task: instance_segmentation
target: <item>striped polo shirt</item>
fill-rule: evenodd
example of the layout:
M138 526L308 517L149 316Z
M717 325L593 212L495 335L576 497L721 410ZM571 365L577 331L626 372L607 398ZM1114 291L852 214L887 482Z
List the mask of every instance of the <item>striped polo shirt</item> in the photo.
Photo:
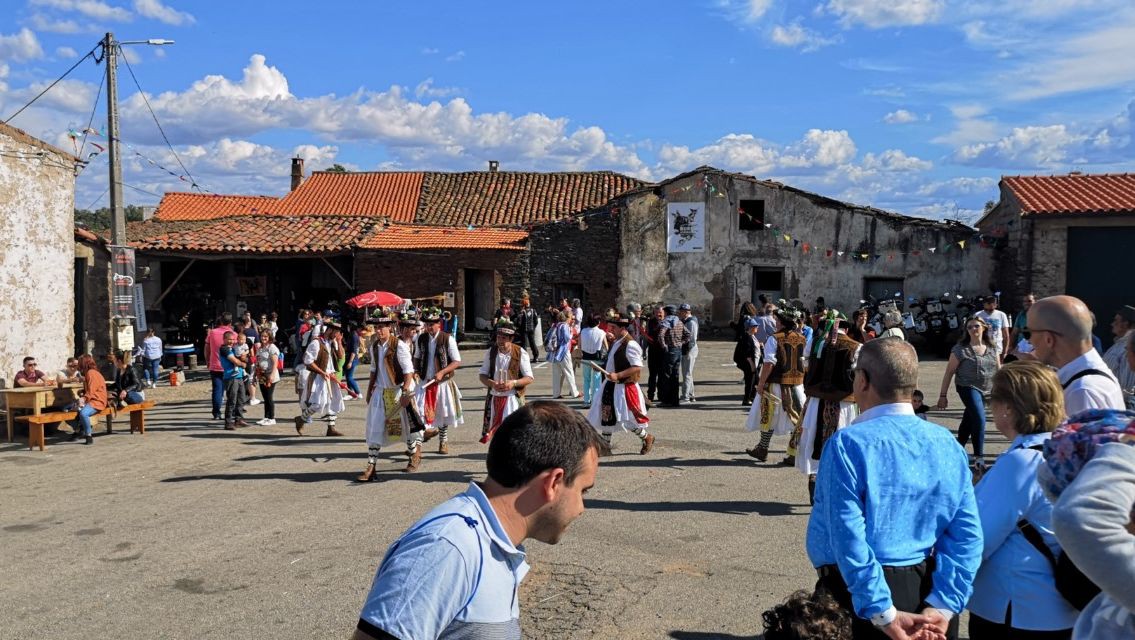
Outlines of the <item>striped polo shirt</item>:
M474 482L466 491L439 505L413 526L389 549L380 566L361 613L358 628L376 638L406 640L519 640L521 636L519 617L518 588L529 569L524 549L511 543L482 489Z

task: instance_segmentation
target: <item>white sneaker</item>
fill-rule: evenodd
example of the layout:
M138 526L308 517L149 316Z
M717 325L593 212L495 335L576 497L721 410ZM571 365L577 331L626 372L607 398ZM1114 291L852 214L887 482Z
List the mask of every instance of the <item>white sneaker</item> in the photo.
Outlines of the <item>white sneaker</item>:
M277 424L276 420L274 419L265 419L264 424L264 426L272 426Z
M257 405L261 404L262 402L259 398L254 398L250 400L249 404L254 406Z

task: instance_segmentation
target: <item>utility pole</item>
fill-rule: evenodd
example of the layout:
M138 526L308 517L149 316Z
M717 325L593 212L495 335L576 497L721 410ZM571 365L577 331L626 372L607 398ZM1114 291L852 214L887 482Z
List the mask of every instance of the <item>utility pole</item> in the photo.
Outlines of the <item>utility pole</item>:
M114 41L112 33L107 32L103 44L103 51L106 65L107 101L108 122L107 127L108 140L109 196L112 228L111 244L121 246L127 244L125 219L122 200L122 173L120 159L116 56L118 43Z

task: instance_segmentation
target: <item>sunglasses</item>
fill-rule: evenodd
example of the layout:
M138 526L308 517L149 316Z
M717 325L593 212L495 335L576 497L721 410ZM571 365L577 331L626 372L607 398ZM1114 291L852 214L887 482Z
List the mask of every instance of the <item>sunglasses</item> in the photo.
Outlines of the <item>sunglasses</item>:
M30 362L25 364L26 367L33 367L38 366L38 363L34 362Z
M1050 333L1056 336L1063 337L1062 333L1056 331L1043 329L1031 329L1025 328L1021 333L1022 337L1026 340L1031 340L1031 333Z

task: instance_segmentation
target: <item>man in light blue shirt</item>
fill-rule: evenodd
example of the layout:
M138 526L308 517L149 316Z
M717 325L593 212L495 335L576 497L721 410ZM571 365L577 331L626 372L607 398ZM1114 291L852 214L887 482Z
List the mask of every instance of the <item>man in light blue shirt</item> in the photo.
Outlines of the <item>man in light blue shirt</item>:
M915 417L910 401L917 382L918 360L913 348L903 340L887 337L869 342L860 349L852 387L861 414L850 426L833 434L823 449L806 543L808 555L820 575L816 590L825 590L853 614L853 638L904 638L921 630L934 637L957 638L957 615L965 608L982 555L982 534L966 455L948 429Z
M407 640L484 638L519 640L521 636L518 589L528 570L523 541L529 538L556 545L570 523L584 511L583 496L594 484L600 454L608 449L583 416L556 402L532 402L509 415L494 434L487 457L488 478L482 483L471 483L468 489L434 509L394 542L380 565L360 615L353 640Z

